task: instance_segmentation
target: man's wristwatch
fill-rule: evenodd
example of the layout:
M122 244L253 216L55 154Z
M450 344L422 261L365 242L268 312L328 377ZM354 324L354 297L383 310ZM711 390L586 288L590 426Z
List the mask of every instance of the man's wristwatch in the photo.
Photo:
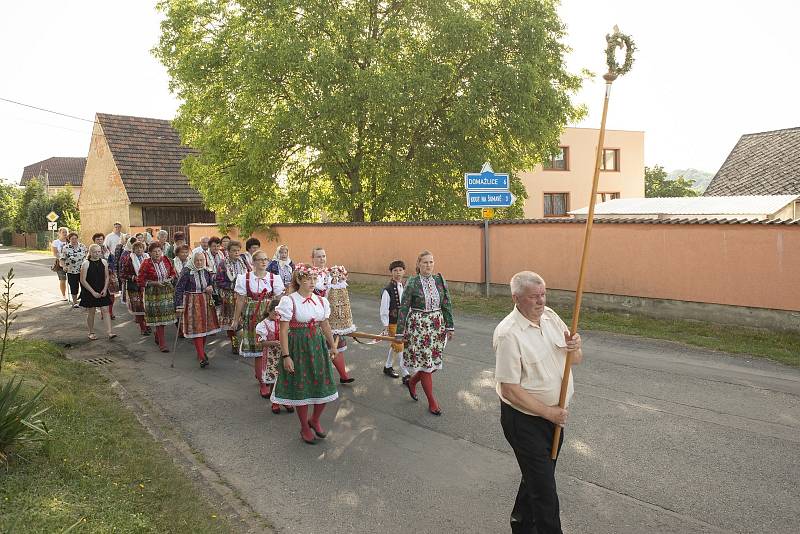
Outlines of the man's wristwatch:
M280 357L283 359L283 358L287 358L291 356L290 354L284 354Z

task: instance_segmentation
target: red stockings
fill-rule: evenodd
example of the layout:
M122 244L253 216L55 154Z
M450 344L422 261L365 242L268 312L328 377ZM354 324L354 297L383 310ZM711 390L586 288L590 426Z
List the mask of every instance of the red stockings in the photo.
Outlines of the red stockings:
M160 325L155 327L155 338L159 347L163 352L167 348L165 338L165 329L164 325Z
M432 373L420 371L414 374L410 380L412 390L416 390L417 383L421 382L423 390L428 400L429 408L431 411L435 411L439 410L439 405L433 393Z
M313 441L315 438L315 436L309 425L308 418L308 405L302 405L300 406L296 406L296 412L300 420L301 428L301 434L306 440Z
M344 355L342 352L338 352L337 357L333 360L333 364L337 371L341 379L345 380L349 380L350 377L346 369L346 364Z
M192 339L197 355L198 361L202 361L205 356L205 345L206 337L198 337Z

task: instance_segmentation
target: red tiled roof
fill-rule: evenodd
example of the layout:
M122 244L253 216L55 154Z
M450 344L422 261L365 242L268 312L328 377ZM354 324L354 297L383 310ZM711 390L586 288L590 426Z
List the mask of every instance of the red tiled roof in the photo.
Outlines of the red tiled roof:
M144 204L182 203L199 204L203 201L198 191L191 187L186 176L181 173L181 163L185 156L194 152L191 148L181 145L178 133L167 120L97 113L97 119L101 126L120 174L131 203Z
M29 165L24 168L22 176L20 180L20 185L25 186L31 178L43 175L46 170L50 186L64 186L68 183L79 188L82 184L86 161L86 157L52 157L45 160Z

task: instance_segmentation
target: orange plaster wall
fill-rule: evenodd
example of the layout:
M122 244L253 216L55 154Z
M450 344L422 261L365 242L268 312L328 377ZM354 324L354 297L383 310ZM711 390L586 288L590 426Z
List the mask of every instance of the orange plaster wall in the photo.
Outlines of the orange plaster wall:
M800 226L648 224L595 224L585 288L586 292L787 310L800 310ZM329 264L344 264L350 272L385 275L390 261L402 258L412 270L418 253L425 248L434 253L439 271L449 280L478 283L483 282L482 227L477 225L375 226L329 226L325 225L287 226L275 225L279 240L269 242L264 232L255 233L271 255L279 242L288 244L293 261L309 261L311 248L318 245L326 248ZM491 282L506 285L515 272L527 269L540 273L552 289L572 290L576 287L585 225L572 223L492 224L490 228ZM203 235L221 235L214 225L190 225L190 242L195 245ZM237 238L235 228L228 233Z
M587 292L800 311L800 226L595 224L593 233L585 288ZM574 290L577 283L584 228L581 224L542 224L538 225L496 225L491 228L492 283L507 283L515 271L527 268L539 272L551 288Z

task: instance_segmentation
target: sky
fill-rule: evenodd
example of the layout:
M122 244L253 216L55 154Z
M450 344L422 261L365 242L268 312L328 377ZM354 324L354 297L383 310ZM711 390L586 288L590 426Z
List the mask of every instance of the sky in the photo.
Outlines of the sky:
M598 128L602 109L605 36L616 25L633 37L638 48L632 71L614 82L608 115L608 128L645 131L645 164L662 164L666 169L695 168L715 173L741 134L800 126L800 58L800 40L796 26L800 16L800 3L793 0L762 0L758 2L734 0L604 0L564 0L558 10L567 28L566 44L572 48L566 67L574 73L585 67L599 76L586 82L574 100L587 106L589 114L578 126ZM54 156L87 156L94 114L98 112L171 119L180 103L169 93L167 73L149 51L158 42L160 15L150 0L112 1L81 0L73 1L34 0L4 4L0 24L0 97L87 119L75 120L0 101L0 178L18 182L24 166Z

